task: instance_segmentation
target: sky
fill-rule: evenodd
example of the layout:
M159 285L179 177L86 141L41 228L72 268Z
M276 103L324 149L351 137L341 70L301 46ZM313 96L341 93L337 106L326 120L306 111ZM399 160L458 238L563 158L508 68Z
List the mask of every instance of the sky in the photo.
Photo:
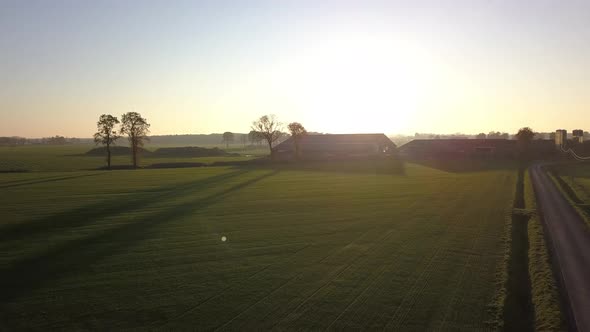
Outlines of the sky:
M296 120L310 131L337 133L383 132L387 134L442 133L514 132L526 125L537 131L552 131L558 128L590 130L590 1L505 0L431 1L287 1L226 1L38 0L0 0L0 136L42 137L47 136L92 137L100 114L120 115L131 110L141 113L151 124L152 135L233 132L249 132L252 121L266 114L275 114L285 125Z

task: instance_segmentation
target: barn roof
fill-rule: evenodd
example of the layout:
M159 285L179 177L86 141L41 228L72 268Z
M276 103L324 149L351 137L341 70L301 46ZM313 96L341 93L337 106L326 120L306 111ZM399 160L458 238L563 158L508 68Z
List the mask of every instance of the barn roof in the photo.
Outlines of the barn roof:
M423 152L428 151L449 152L460 151L468 149L479 148L513 149L515 149L518 142L517 140L501 139L416 139L405 144L399 147L399 151L403 153L409 153L417 151ZM531 143L533 148L553 148L553 140L533 140Z
M382 133L378 134L313 134L302 136L299 143L302 148L311 149L309 148L318 149L322 149L337 146L360 146L374 144L380 144L388 146L391 148L395 148L396 146L387 136ZM277 150L286 151L294 150L293 137L290 137L276 147Z

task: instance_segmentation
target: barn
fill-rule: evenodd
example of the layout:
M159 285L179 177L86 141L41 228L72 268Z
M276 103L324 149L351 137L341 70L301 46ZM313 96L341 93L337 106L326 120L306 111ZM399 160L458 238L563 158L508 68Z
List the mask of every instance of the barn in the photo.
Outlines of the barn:
M300 158L306 160L329 160L358 159L390 156L396 154L396 146L386 135L382 134L313 134L302 136L299 140ZM277 160L292 160L296 158L295 140L291 137L274 148L274 155Z
M516 140L500 139L424 139L422 140L414 140L405 144L399 148L399 152L402 157L419 160L428 159L445 159L468 158L495 159L510 159L515 158L518 154L518 143ZM555 147L552 140L532 140L530 147L530 152L532 156L541 158L554 155L555 151Z

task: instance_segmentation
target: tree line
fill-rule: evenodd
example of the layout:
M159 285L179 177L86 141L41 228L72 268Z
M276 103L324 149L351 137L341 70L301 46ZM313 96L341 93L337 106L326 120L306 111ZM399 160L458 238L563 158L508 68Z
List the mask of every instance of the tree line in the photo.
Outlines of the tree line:
M106 150L107 168L111 170L111 148L120 137L126 135L130 145L133 165L134 169L138 167L139 155L140 149L148 139L150 124L138 112L129 112L122 115L120 120L115 116L108 114L102 114L97 123L97 131L94 135L94 143L104 145ZM250 142L266 142L269 148L271 160L274 158L274 147L279 140L286 135L283 131L283 125L278 120L275 115L264 115L252 123L248 138ZM287 127L290 135L293 139L297 158L301 157L299 145L301 138L308 134L303 125L297 122L291 122ZM234 134L230 132L224 132L222 142L228 147L234 140Z

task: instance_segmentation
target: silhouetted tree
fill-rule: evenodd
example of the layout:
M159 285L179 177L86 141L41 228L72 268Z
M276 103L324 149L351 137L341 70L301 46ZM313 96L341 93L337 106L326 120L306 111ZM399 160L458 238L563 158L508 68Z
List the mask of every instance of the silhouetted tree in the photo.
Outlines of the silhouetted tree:
M120 130L121 134L126 134L130 143L132 151L132 155L133 165L136 169L138 165L138 158L139 150L144 144L144 142L148 140L149 129L150 125L145 118L142 117L139 113L135 112L128 112L122 116L122 124Z
M252 145L260 143L262 139L261 134L254 130L251 130L248 135L248 139L251 143Z
M222 142L226 144L226 148L229 148L229 144L233 142L234 140L234 134L231 132L224 132Z
M486 135L485 133L481 133L477 135L476 138L479 139L486 139Z
M521 128L515 136L518 141L520 152L523 157L527 157L530 144L533 139L535 135L534 131L531 128L527 127L523 127L525 128Z
M251 129L259 134L267 143L269 147L270 151L270 156L272 160L274 157L273 145L281 136L281 128L282 124L277 120L275 115L264 115L259 119L252 124Z
M534 131L530 128L529 127L525 127L520 129L516 135L517 140L521 142L528 143L530 143L533 139L535 135Z
M107 153L107 166L109 170L111 167L111 151L110 147L115 144L115 141L120 137L117 133L115 126L120 123L117 117L108 114L104 114L99 117L99 121L97 123L97 131L94 135L94 143L99 144L105 145Z
M295 155L297 159L301 159L300 148L300 142L301 138L307 134L307 132L303 126L299 123L297 122L293 122L288 125L289 132L293 138L293 139L295 151Z

